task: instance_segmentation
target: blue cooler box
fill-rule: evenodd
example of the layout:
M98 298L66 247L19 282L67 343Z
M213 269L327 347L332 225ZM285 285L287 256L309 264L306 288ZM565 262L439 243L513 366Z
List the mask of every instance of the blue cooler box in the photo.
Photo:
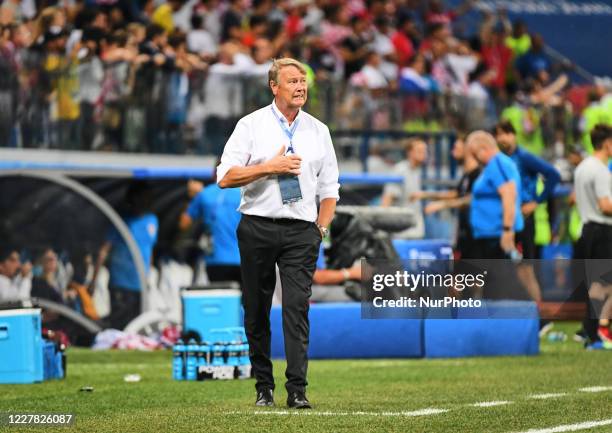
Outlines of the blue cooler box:
M241 301L241 291L234 289L220 289L216 290L185 290L181 292L183 311L183 331L194 331L198 332L203 340L212 341L213 337L210 332L212 329L234 327L242 326Z
M28 383L39 382L43 380L43 357L41 327L41 309L15 309L13 310L0 310L0 383Z

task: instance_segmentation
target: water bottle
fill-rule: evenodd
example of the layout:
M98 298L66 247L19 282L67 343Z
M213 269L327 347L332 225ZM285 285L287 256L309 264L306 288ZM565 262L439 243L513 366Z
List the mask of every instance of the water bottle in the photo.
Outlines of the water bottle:
M567 335L563 332L550 332L547 336L548 341L551 342L563 342L567 340Z
M217 342L213 344L212 349L212 365L215 366L223 366L225 363L224 357L225 355L225 347L223 343L221 342Z
M194 340L190 339L188 343L187 350L187 360L186 375L186 379L190 381L195 381L197 378L197 354L198 346Z
M522 255L518 250L514 249L512 249L508 254L509 257L513 263L518 264L523 260L523 256Z
M210 345L206 342L202 342L199 347L199 351L198 366L206 366L210 365L210 357L211 349Z
M184 380L185 376L184 375L184 356L185 348L183 340L179 339L173 348L173 380Z
M242 347L241 343L237 341L232 341L227 345L228 353L228 357L227 364L233 366L239 366L240 364L241 347Z
M241 347L240 360L240 364L243 365L249 365L251 364L249 354L249 344L245 341L243 341Z

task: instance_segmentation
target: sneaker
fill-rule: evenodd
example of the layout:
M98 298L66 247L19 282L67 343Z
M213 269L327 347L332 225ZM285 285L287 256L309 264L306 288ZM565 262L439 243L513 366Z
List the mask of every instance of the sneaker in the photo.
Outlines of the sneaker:
M288 395L287 402L288 408L303 409L311 409L312 407L309 402L304 393L293 392Z
M550 321L541 319L540 322L539 337L541 338L545 336L554 326L554 323Z
M263 389L259 391L258 391L256 400L255 405L261 407L265 407L274 406L273 391L270 389Z
M573 340L576 342L580 343L584 343L587 342L588 338L588 337L585 330L582 328L576 332L573 336Z
M600 339L605 343L612 343L612 331L607 327L603 326L599 326L598 330L597 332Z

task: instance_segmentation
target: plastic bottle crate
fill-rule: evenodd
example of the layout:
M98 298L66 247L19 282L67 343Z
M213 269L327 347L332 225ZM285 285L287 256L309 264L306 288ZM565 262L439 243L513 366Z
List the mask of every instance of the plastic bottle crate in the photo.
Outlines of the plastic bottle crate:
M221 380L242 379L251 378L251 366L249 356L249 347L243 327L229 327L231 328L211 329L207 335L214 338L214 343L208 342L202 342L198 343L191 339L186 344L180 339L173 348L173 379L178 380L200 381L214 379Z

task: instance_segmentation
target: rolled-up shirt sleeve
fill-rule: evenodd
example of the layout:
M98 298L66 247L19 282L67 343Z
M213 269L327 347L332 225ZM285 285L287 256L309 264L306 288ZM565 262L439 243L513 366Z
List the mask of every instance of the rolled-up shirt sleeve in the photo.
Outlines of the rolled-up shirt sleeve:
M325 128L323 136L325 153L323 159L321 169L318 175L317 188L317 194L320 200L330 198L339 199L339 174L337 161L331 137L328 128Z
M219 183L226 175L231 168L236 166L243 167L247 165L250 157L252 140L248 124L244 119L241 119L236 126L232 134L226 144L222 155L220 163L216 170L217 178L217 183Z

